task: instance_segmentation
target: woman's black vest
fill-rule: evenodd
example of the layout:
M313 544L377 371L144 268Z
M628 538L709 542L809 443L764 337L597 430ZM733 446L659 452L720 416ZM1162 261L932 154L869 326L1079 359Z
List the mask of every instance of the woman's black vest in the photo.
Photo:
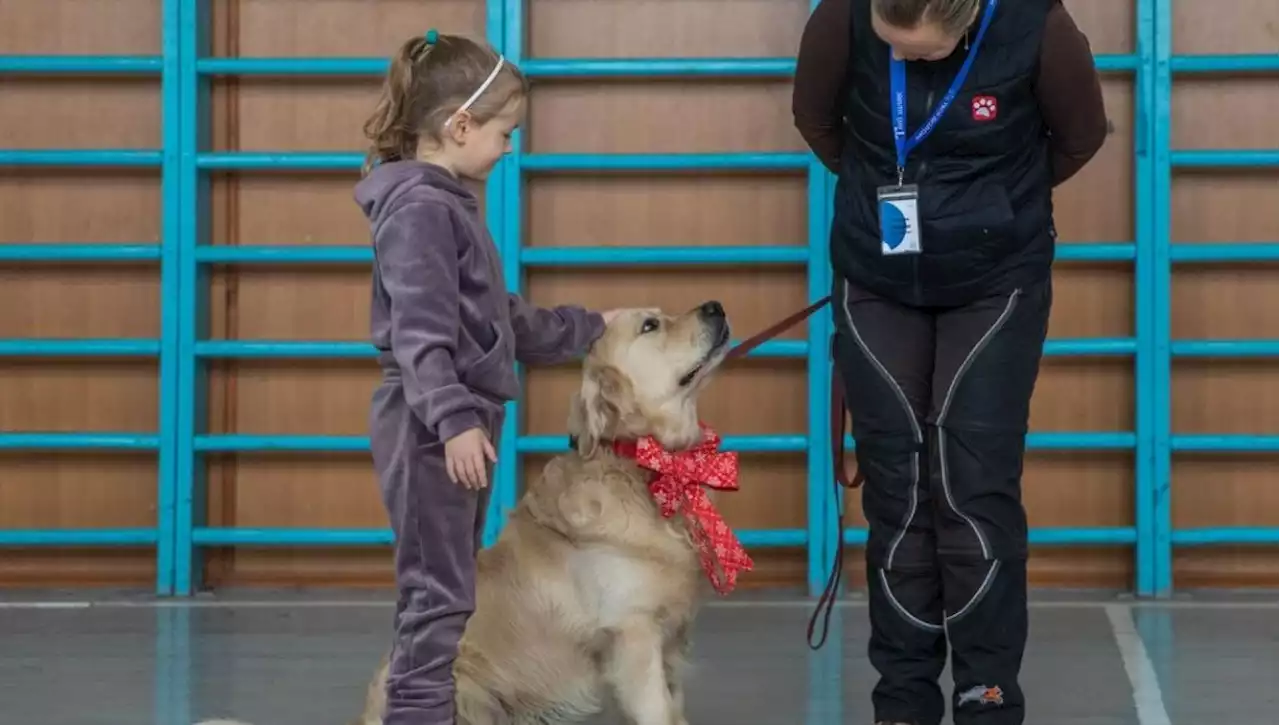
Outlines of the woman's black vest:
M1046 12L1055 0L1001 0L962 88L933 131L908 154L904 183L918 185L922 254L881 255L876 188L897 183L897 161L889 108L889 47L871 30L871 0L852 0L850 57L845 82L844 143L835 197L831 252L836 273L877 294L914 306L952 306L1038 281L1048 274L1054 251L1051 168L1046 132L1033 91ZM907 62L907 135L915 134L947 91L968 54L962 41L951 56L938 62ZM977 22L968 34L971 43L976 36Z

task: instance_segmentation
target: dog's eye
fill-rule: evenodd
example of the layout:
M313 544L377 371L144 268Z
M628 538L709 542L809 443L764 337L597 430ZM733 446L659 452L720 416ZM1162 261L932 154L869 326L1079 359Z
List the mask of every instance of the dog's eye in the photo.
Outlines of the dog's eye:
M640 334L646 334L658 330L660 326L659 320L655 318L648 318L643 321L640 331Z

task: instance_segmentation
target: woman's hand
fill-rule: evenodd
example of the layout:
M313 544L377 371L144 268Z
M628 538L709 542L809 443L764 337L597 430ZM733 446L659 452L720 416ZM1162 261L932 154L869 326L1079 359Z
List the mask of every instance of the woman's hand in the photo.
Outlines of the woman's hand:
M610 324L615 319L624 311L621 309L611 309L603 311L600 313L606 325Z
M496 452L484 431L480 428L471 428L445 442L446 471L451 481L456 484L460 484L472 490L478 490L488 486L486 460L497 463Z

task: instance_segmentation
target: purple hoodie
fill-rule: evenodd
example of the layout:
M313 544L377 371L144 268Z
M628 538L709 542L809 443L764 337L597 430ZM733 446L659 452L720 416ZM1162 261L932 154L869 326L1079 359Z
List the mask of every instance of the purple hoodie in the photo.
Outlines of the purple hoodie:
M426 428L444 442L472 427L482 427L481 412L493 412L520 393L514 363L554 364L580 357L604 331L603 317L577 306L538 309L506 290L497 248L479 216L477 199L451 174L437 165L416 161L398 161L378 165L356 185L355 198L370 222L375 258L372 279L371 338L389 375L397 368L407 402Z

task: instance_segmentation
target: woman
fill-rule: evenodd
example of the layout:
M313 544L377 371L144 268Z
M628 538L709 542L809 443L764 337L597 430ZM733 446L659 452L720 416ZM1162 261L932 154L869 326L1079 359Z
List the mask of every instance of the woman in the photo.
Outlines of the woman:
M1059 0L821 0L805 30L797 61L793 106L796 125L817 156L838 178L831 246L834 271L835 361L847 391L860 468L868 476L862 500L869 527L867 555L871 629L869 657L881 676L872 693L876 721L890 724L938 725L945 705L938 681L950 644L955 688L952 702L956 724L1011 725L1025 720L1018 677L1027 634L1026 588L1027 526L1020 493L1024 440L1051 304L1050 270L1056 238L1052 213L1052 189L1076 173L1100 148L1108 128L1090 46Z

